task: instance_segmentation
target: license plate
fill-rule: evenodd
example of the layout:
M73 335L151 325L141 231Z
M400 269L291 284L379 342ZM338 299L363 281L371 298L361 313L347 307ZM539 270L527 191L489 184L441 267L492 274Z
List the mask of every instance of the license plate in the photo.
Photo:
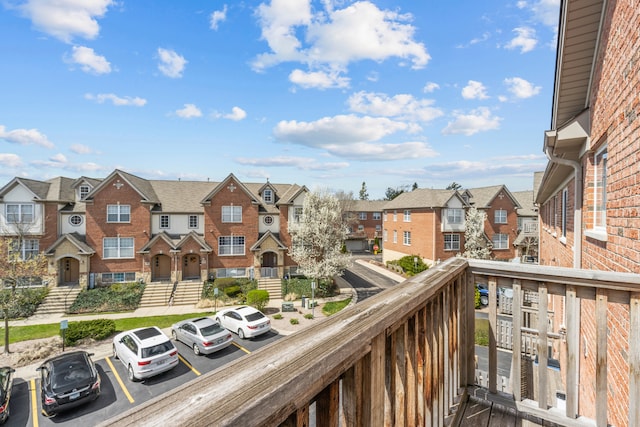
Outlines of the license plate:
M223 343L224 339L222 338L218 339L217 339L214 344L219 344Z
M70 400L74 400L80 397L80 393L79 392L75 392L71 394L70 393L69 398Z
M263 324L259 326L259 328L263 328L267 325Z
M158 360L157 363L159 365L165 364L167 360L165 359L160 359L162 360Z

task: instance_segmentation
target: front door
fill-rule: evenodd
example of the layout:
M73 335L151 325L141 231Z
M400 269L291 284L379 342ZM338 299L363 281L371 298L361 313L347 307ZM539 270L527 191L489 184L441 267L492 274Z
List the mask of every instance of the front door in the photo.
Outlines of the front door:
M60 261L61 265L61 278L60 285L77 285L79 282L79 261L74 258L66 257L68 258L64 258Z
M171 260L169 256L165 255L157 255L153 257L152 264L152 281L164 281L171 280Z
M183 257L183 279L200 279L200 256L195 254L190 254Z
M278 277L277 268L277 254L273 252L266 252L262 254L261 277L269 277L273 278Z

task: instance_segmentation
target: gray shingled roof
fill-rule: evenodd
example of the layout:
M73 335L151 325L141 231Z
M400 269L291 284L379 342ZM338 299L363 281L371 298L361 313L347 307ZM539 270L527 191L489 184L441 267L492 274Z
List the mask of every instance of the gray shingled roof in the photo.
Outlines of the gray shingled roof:
M473 197L468 201L471 205L479 209L485 209L490 207L490 204L500 191L503 191L513 200L514 204L519 204L518 200L512 194L505 185L495 185L486 187L472 188L467 190Z
M455 190L427 189L417 189L412 191L403 193L398 196L384 205L384 209L426 208L437 207L442 207L446 206L448 201L453 197L460 197Z
M528 190L526 191L520 191L512 192L513 195L518 201L521 206L522 207L516 211L519 216L537 216L537 211L534 204L533 194L533 190Z
M201 202L218 183L214 182L198 181L176 181L154 180L149 183L158 199L161 204L161 211L165 213L178 213L201 212L203 208Z
M382 212L388 202L389 201L379 200L372 201L368 200L355 200L350 203L350 207L353 212Z

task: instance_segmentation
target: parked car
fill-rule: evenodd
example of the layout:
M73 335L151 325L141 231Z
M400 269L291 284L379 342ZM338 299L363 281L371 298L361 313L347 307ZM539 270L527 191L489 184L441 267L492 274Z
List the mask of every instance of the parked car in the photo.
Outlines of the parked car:
M134 381L151 377L167 371L178 365L178 351L167 335L162 332L157 326L139 328L123 332L115 336L113 340L113 357L120 360L127 369L127 373L129 380Z
M270 320L261 311L249 306L239 306L241 307L227 309L219 311L216 316L216 321L225 328L237 334L242 339L255 337L268 332L271 328Z
M0 367L0 423L4 423L8 419L10 414L9 407L10 400L12 389L15 370L10 367Z
M482 284L476 284L476 288L478 291L480 295L480 302L482 306L487 306L489 303L489 292L487 288Z
M72 351L47 359L36 369L40 371L41 377L40 385L42 409L47 416L51 416L59 412L64 411L97 399L100 393L101 380L91 356L94 354L83 351Z
M205 354L209 354L223 349L229 346L233 342L233 338L227 329L223 328L219 323L208 317L200 317L181 321L172 325L172 338L185 344L191 347L196 355Z

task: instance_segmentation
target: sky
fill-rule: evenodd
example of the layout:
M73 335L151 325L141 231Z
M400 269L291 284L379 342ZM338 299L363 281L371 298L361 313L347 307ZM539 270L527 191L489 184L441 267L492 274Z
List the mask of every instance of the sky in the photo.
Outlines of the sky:
M184 1L148 0L0 0L0 187L16 176L44 180L59 176L103 178L117 168L147 179L222 180L232 173L244 182L286 183L358 194L364 184L370 199L384 199L387 188L444 188L454 181L465 188L504 184L512 191L533 189L533 172L544 170L547 162L542 150L544 131L550 128L558 24L559 0L483 1L350 0Z

